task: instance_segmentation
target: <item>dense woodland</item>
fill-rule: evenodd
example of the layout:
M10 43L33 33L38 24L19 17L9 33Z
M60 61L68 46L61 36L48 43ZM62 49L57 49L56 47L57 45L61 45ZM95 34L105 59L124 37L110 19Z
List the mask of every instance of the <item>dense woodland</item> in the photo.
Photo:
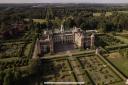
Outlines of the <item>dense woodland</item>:
M47 29L52 29L60 27L60 23L61 25L63 23L65 28L71 28L75 26L79 27L85 30L89 30L94 29L100 30L102 32L106 32L115 31L120 32L123 30L128 30L128 14L126 13L121 13L118 11L127 11L127 7L108 7L108 8L103 6L99 7L80 7L76 6L58 7L49 6L43 7L30 7L25 6L26 7L12 7L2 8L1 6L0 15L0 32L1 36L5 37L18 35L21 31L17 30L19 29L13 29L17 27L13 25L16 24L22 24L23 26L21 27L23 31L32 26L34 26L37 28L44 29L49 28ZM33 22L33 19L43 19L44 22L43 23ZM101 13L100 16L94 16L94 13ZM106 15L107 11L108 12L112 13L110 15ZM28 21L25 21L25 19L29 19L29 23ZM14 31L11 30L16 30Z

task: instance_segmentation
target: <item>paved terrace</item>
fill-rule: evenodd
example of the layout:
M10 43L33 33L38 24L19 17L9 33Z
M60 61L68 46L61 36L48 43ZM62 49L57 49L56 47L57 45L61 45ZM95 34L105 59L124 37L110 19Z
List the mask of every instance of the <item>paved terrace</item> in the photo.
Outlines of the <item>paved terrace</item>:
M76 52L72 51L69 51L61 53L55 54L56 55L44 56L40 58L42 59L46 59L57 58L61 58L66 56L70 56L79 54L90 53L94 53L96 51L94 50L90 50L88 51L74 51Z

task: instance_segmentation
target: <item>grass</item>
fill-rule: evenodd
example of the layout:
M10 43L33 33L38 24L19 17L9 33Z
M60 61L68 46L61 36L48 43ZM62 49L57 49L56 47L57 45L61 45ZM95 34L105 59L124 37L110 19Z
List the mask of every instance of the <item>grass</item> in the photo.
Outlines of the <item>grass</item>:
M101 83L99 82L104 83L102 82L106 83L104 82L108 83L109 81L109 84L112 83L114 84L120 82L121 81L119 77L112 71L114 70L110 70L112 69L108 66L107 66L105 62L103 62L100 58L99 60L98 56L92 55L94 56L85 57L81 57L79 58L82 65L83 67L84 65L84 67L88 72L91 77L95 83L97 83L97 79L94 78L99 78L98 83ZM114 77L109 77L105 78L106 74L109 75L113 76ZM103 67L103 65L105 65L108 67ZM105 71L106 71L106 73L102 73ZM90 65L92 66L87 66Z
M111 16L112 14L112 12L106 12L105 16Z
M93 13L93 16L101 16L102 13L98 12L97 13ZM105 16L111 16L112 14L112 12L106 12ZM118 13L126 13L127 15L128 11L118 11Z
M42 23L47 22L45 19L33 19L34 22Z
M117 11L120 13L128 13L128 11Z
M103 14L99 12L100 13L96 12L98 13L93 13L93 16L101 16ZM111 16L112 14L112 12L107 12L106 11L105 16Z
M101 13L93 13L93 16L101 16Z
M103 36L98 36L100 42L103 42L100 44L103 44L103 46L107 46L120 45L125 43L123 42L121 42L120 39L118 39L112 36L108 35L101 35ZM97 44L99 44L98 42Z
M41 23L48 22L44 19L33 19L34 22L39 23ZM23 19L26 21L30 20L26 18L27 19Z
M127 68L128 64L128 58L123 57L113 58L108 57L108 60L112 62L118 69L128 77L128 66Z
M27 56L28 56L31 49L32 43L31 43L27 44L27 45L24 51L24 55Z
M117 34L120 36L128 39L128 34Z
M127 44L128 44L128 36L114 36L117 38L121 41L122 41Z
M75 79L73 75L68 72L71 71L71 68L70 68L68 63L67 60L63 59L59 60L53 60L45 62L44 61L44 65L43 69L44 67L43 74L44 75L42 75L45 81L75 81ZM47 68L48 67L50 68Z
M109 85L124 85L124 82L123 81L118 83L112 84Z
M4 50L0 52L0 57L3 58L16 57L18 57L21 52L21 48L25 45L24 44L23 42L12 42L14 43L10 42L12 43L2 43L1 49Z
M12 58L8 58L0 59L0 62L3 61L9 62L10 61L18 60L18 57L10 57Z

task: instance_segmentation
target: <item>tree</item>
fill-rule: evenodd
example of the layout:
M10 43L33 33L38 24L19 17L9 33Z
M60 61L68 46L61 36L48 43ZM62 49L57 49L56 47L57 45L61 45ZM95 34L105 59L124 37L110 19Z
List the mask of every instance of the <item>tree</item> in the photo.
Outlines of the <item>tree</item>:
M3 71L0 71L0 85L2 85L3 80L4 76L5 75Z
M70 17L66 18L66 20L64 22L64 27L67 28L72 28L75 24L75 23L72 17Z
M77 27L79 27L83 21L82 17L78 16L77 17L76 16L74 21Z
M106 32L106 24L103 22L102 22L98 24L98 29L99 27L100 32Z
M4 82L3 85L13 85L13 76L10 70L8 71L7 72L4 78Z
M52 29L53 25L52 21L50 20L48 20L47 27L48 29Z
M21 73L19 70L15 70L17 71L14 71L14 81L15 85L19 85L20 83L20 79L22 78Z
M46 13L46 19L49 20L54 18L52 10L50 7L48 7Z
M86 30L87 28L87 24L86 23L82 23L80 26L81 29Z
M41 69L40 70L41 65L41 62L39 58L31 60L30 65L29 67L31 68L29 70L30 74L39 74L39 73Z
M0 32L2 32L2 33L6 31L6 24L3 22L2 21L0 28Z
M57 17L56 17L54 21L52 21L53 25L53 28L59 28L61 26L62 22L62 20Z

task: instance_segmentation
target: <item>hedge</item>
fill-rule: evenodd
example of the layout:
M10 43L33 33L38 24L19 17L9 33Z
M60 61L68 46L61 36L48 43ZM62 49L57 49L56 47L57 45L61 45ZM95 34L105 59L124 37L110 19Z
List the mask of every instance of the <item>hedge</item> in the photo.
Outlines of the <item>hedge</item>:
M71 69L72 72L73 68L71 64L68 59L67 59L69 66ZM74 71L72 74L75 79L75 81L77 81L78 82L77 78L74 73Z
M31 58L32 57L35 45L38 35L37 34L33 40L31 50L30 50L28 58Z
M122 45L117 45L109 46L105 46L105 48L107 51L112 50L118 49L127 48L128 46L128 44L120 44Z
M125 81L127 78L117 67L114 67L116 66L112 64L109 60L102 56L103 55L98 54L99 58L103 60L115 73L122 79Z
M95 83L87 71L86 69L85 72L92 84L93 85L95 85ZM84 69L84 66L83 65L77 57L77 60L81 66L81 69Z

